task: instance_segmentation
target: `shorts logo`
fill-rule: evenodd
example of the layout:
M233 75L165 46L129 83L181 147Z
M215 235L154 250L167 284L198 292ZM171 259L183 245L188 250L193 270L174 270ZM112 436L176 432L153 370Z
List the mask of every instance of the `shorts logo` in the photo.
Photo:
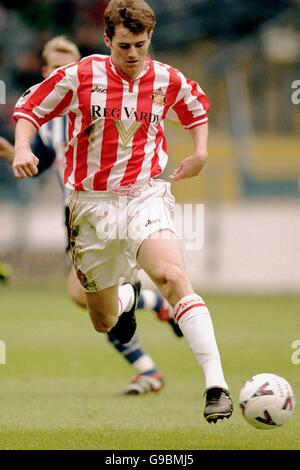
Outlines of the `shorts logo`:
M145 223L145 227L147 227L155 223L158 223L162 221L160 219L156 219L154 220L147 220L146 225Z
M108 190L120 196L137 197L139 197L141 194L141 189L138 187L134 187L131 185L127 185L129 186L120 187L122 186L112 186L108 188Z
M159 90L154 91L151 98L155 105L162 106L166 104L166 97L162 89L162 88L157 89Z

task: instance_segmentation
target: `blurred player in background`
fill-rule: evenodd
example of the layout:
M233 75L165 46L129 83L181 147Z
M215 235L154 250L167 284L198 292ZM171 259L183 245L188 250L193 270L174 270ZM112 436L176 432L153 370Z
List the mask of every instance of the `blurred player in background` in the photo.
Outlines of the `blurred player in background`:
M71 246L77 275L84 289L91 321L98 332L113 332L118 339L132 337L136 328L134 299L128 295L126 308L117 308L122 280L131 281L136 275L135 270L142 267L175 310L175 317L204 372L206 400L204 416L209 423L232 415L232 403L223 372L210 314L202 298L195 293L185 268L170 213L175 204L170 189L170 183L154 178L161 174L167 162L167 148L162 121L167 117L178 120L189 131L194 144L194 153L185 158L171 176L172 181L198 176L207 159L207 116L209 100L196 82L188 79L176 69L151 59L148 52L155 23L155 14L144 0L110 0L104 15L104 40L111 53L107 56L93 55L59 70L42 83L33 87L18 101L14 116L18 121L16 128L16 150L13 168L15 176L20 179L34 176L38 171L38 158L31 152L30 142L40 126L59 114L67 114L69 118L69 141L66 153L65 185L72 193L70 200L71 220Z
M1 157L10 162L14 161L13 160L14 152L14 147L4 138L0 137L0 157ZM11 275L11 267L0 259L0 283L6 284L9 280Z

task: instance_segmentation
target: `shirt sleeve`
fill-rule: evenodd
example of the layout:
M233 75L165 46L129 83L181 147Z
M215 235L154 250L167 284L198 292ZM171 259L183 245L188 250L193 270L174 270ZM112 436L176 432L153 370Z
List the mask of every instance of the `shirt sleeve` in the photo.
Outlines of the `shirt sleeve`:
M181 72L177 71L177 83L180 78L180 89L174 103L170 107L166 116L168 118L179 122L187 129L191 129L197 126L202 125L208 122L208 114L210 107L210 101L208 97L197 82L186 78Z
M70 74L72 68L61 68L54 72L46 79L42 82L30 88L21 96L16 105L13 117L16 120L23 118L27 119L35 126L37 130L44 124L55 117L61 115L66 114L72 101L74 91L73 90Z

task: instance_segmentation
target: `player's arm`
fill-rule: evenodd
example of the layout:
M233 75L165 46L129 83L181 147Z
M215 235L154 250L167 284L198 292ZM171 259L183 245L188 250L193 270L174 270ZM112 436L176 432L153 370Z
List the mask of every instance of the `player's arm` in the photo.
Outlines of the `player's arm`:
M31 144L33 137L41 126L51 119L61 114L66 114L72 101L73 93L73 88L71 75L77 72L77 63L56 70L46 79L42 82L32 87L24 93L18 101L13 116L17 121L15 137L15 158L13 164L13 171L16 178L21 179L34 176L39 172L37 167L39 160L33 153L31 149ZM37 105L37 99L39 103L43 103L43 106Z
M183 160L178 168L176 168L170 178L173 182L179 180L196 176L200 173L207 159L207 151L208 129L208 124L206 123L188 130L191 135L194 145L194 152Z
M38 158L32 153L31 147L31 143L33 138L37 131L35 126L30 122L26 119L20 118L17 123L15 133L15 155L12 167L13 169L14 176L19 179L22 179L36 175L38 172L37 166L39 162Z
M38 132L34 137L32 142L31 147L33 153L39 160L37 177L40 176L53 165L56 157L55 151L53 147L49 141L46 145Z
M6 159L7 161L12 162L14 158L14 146L6 139L2 137L0 137L0 157L2 157Z
M52 146L48 145L46 146L42 140L39 134L36 134L33 139L31 147L34 155L39 159L38 172L36 176L40 176L45 171L51 167L55 159L55 152ZM13 162L14 158L14 146L6 139L0 136L0 156L10 162Z

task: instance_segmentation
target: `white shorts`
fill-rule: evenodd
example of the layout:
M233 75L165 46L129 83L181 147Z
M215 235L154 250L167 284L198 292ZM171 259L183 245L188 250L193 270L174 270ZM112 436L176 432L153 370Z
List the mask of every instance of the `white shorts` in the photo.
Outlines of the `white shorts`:
M138 267L137 258L138 250L143 241L156 232L166 229L176 233L171 215L171 212L175 205L175 199L170 190L170 183L158 179L150 181L144 188L134 188L135 196L121 196L110 191L100 192L73 192L69 201L71 234L70 238L73 260L77 275L84 289L88 292L96 292L109 287L120 284L125 281L135 281Z

